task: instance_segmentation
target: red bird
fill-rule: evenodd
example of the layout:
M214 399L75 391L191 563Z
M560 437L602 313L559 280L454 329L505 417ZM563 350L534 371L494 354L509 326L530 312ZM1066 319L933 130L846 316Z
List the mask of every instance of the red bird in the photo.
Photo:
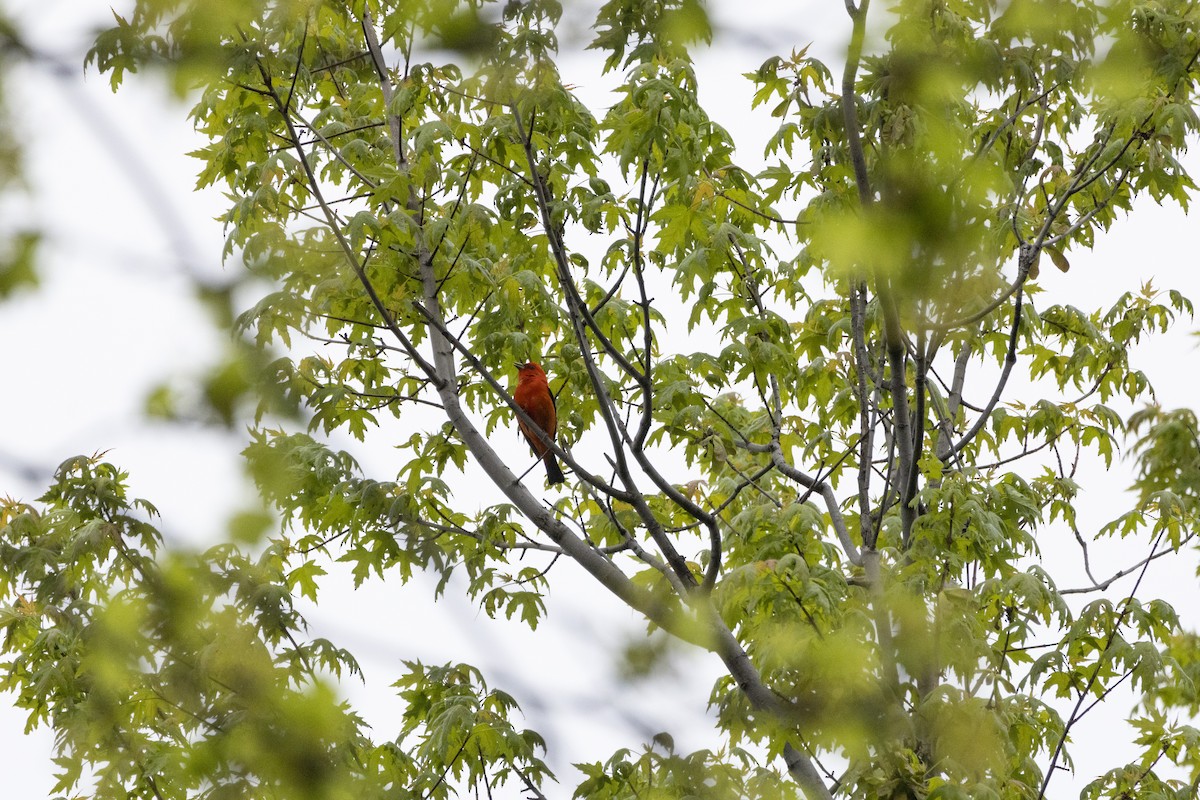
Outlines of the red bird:
M541 366L533 361L517 365L518 381L513 397L516 403L550 439L554 440L557 419L554 399L549 387L547 377ZM522 420L518 420L519 427L533 450L544 462L549 483L554 486L563 483L565 479L554 454L538 437L531 427Z

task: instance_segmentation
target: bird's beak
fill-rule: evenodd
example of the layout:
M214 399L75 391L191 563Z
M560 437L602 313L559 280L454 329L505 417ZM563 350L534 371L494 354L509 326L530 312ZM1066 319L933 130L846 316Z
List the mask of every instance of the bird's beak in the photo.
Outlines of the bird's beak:
M519 370L524 366L524 364L520 362L515 362L514 361L513 366Z

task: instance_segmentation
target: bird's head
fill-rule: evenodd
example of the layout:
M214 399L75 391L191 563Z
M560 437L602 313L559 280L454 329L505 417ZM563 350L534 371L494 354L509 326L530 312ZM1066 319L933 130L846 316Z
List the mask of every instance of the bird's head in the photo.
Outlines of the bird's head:
M528 362L515 364L518 371L519 375L523 376L528 375L532 377L535 376L545 377L545 373L540 365L535 362L530 361Z

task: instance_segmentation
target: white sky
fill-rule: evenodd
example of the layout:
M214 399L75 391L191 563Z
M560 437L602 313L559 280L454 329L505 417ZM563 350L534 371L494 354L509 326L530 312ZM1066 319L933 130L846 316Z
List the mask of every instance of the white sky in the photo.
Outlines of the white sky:
M198 162L183 155L199 145L179 106L159 86L135 77L115 96L103 77L76 71L65 80L27 69L11 75L10 103L28 136L34 214L52 233L44 255L42 287L0 306L0 341L7 341L5 368L15 379L0 396L0 419L16 421L0 444L0 492L32 500L45 485L50 469L71 454L109 450L108 458L130 471L133 494L149 499L162 510L164 529L177 541L202 543L220 534L224 514L247 502L238 455L244 437L151 424L141 418L143 396L163 376L188 373L215 358L222 343L192 296L185 268L220 277L238 265L221 266L220 194L193 192ZM549 758L570 785L569 762L604 759L618 746L636 747L657 730L670 730L682 750L715 742L703 717L711 679L720 673L715 659L680 657L675 674L613 692L612 648L642 628L637 619L584 580L563 580L572 566L562 564L549 596L550 619L538 632L491 622L453 589L434 607L428 580L403 587L374 583L357 592L328 592L310 618L317 630L358 655L371 686L346 685L348 696L362 703L381 737L399 706L386 687L401 674L400 659L467 661L482 667L492 685L512 692L524 706L529 726L544 733L555 749ZM1199 234L1178 209L1144 203L1092 252L1074 252L1069 275L1043 269L1042 287L1084 309L1110 305L1122 293L1149 279L1200 300ZM724 45L701 60L702 89L717 120L748 145L738 156L753 163L770 131L744 111L750 86L739 75L755 68L772 50L758 31L799 46L816 39L834 61L847 31L840 3L809 0L782 18L771 1L721 3L717 18L733 29ZM46 798L51 787L49 734L22 735L23 717L0 699L0 770L7 800ZM105 3L7 0L5 6L32 29L34 42L74 65L82 64L84 19L106 20ZM1189 321L1137 353L1166 406L1193 403L1197 362ZM1196 608L1195 558L1191 556L1172 567L1162 560L1151 569L1152 582L1181 610ZM1086 477L1085 512L1095 521L1111 517L1111 498L1128 484L1128 475L1092 469ZM1124 737L1112 733L1075 753L1090 757L1081 774L1089 778L1124 758L1108 746ZM564 79L585 94L601 83L583 59L563 62ZM357 450L368 469L387 476L397 463L390 444ZM1093 550L1098 578L1124 566L1132 559L1108 546ZM1079 560L1068 533L1063 542L1042 541L1049 554ZM1076 739L1120 721L1099 711ZM1077 793L1081 782L1055 778L1052 796ZM163 230L164 217L186 232L182 246Z

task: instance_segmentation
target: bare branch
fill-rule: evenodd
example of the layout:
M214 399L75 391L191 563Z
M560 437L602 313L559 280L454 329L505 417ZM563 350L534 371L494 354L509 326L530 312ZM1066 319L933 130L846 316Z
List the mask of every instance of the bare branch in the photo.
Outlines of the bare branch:
M951 453L957 455L974 439L987 423L1004 390L1016 360L1016 351L1019 328L1021 320L1023 292L1018 290L1014 307L1013 317L1008 346L1003 369L995 390L973 426L952 448ZM1030 264L1028 260L1023 257L1020 271L1027 274ZM1027 245L1022 247L1023 255L1032 252L1032 248Z
M861 540L866 547L874 547L875 537L871 522L870 482L874 445L873 439L874 427L870 422L869 399L867 388L867 377L869 370L869 358L866 346L865 331L866 286L863 281L852 286L850 296L851 330L856 378L854 386L859 412L859 462L857 478L857 495Z
M841 95L844 127L860 203L865 208L872 203L873 199L860 132L857 108L856 78L863 52L866 19L870 0L860 0L860 4L856 9L850 0L845 1L853 23L842 80Z
M1161 551L1155 552L1132 565L1113 574L1104 581L1096 582L1093 586L1073 588L1058 590L1061 595L1085 594L1105 591L1115 582L1134 573L1144 569L1151 562L1177 551L1200 535L1200 532L1193 532L1182 538L1178 548L1165 549Z
M1084 700L1089 696L1101 673L1102 661L1115 640L1118 633L1128 615L1149 565L1156 558L1155 553L1166 531L1161 531L1156 537L1152 545L1150 555L1141 562L1139 575L1133 587L1124 602L1124 606L1097 657L1097 662L1086 684L1078 690L1077 700L1065 724L1054 749L1050 763L1044 773L1036 800L1042 800L1052 777L1066 741L1073 727L1087 710L1091 710L1094 703L1085 710L1081 711Z
M833 796L810 758L795 748L789 742L784 745L783 756L789 772L811 800L832 800Z

